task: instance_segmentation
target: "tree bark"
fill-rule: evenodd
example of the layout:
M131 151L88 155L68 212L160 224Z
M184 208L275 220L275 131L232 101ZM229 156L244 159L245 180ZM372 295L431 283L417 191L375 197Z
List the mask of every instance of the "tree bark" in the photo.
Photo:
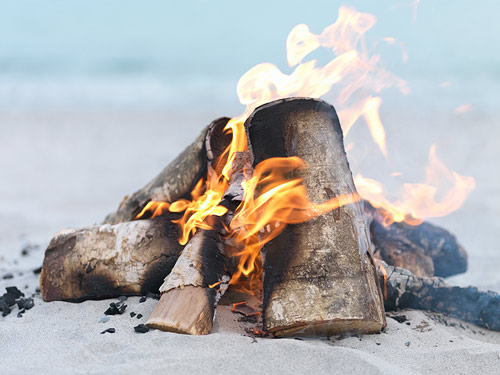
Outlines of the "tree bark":
M80 301L88 299L100 299L125 295L138 295L157 291L165 275L169 273L182 249L177 240L177 229L167 215L149 220L141 220L113 225L109 224L85 228L64 230L57 233L51 241L46 251L41 273L40 287L44 301L64 300L69 301Z
M495 331L500 331L500 295L491 291L483 292L472 286L466 287L453 286L441 278L437 277L420 277L405 269L391 266L380 262L378 270L381 285L383 285L385 305L387 312L406 308L424 310L441 313L470 322Z
M150 182L144 187L133 194L125 197L120 204L116 212L111 213L105 218L104 223L114 224L133 220L149 201L162 201L170 203L189 194L198 180L206 175L208 162L205 143L207 134L211 129L223 127L230 119L222 117L212 122L208 127L204 128L194 142L190 145L168 165Z
M365 211L371 222L370 226L371 238L375 248L374 256L393 266L406 268L416 275L430 277L435 276L446 277L465 272L467 268L467 253L457 241L455 236L446 230L426 222L415 226L400 222L395 222L386 227L383 223L383 210L374 208L369 202L364 201Z
M276 238L267 244L264 265L264 285L263 318L264 328L278 336L297 335L329 335L347 332L378 333L386 325L382 299L374 266L369 255L371 245L365 215L359 203L352 203L302 224L290 225ZM257 108L246 122L247 134L255 165L268 158L298 156L308 164L308 168L297 173L303 180L309 199L315 203L322 203L336 196L357 194L344 150L342 131L334 108L326 102L314 99L293 98L275 101Z

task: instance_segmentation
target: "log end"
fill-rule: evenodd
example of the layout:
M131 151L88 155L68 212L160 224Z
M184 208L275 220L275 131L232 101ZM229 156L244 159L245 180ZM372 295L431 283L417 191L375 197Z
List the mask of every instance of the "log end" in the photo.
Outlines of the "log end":
M184 334L197 335L205 335L210 333L213 325L215 297L213 290L208 288L191 286L186 286L183 288L178 288L172 289L162 294L160 300L146 323L148 327L164 331Z

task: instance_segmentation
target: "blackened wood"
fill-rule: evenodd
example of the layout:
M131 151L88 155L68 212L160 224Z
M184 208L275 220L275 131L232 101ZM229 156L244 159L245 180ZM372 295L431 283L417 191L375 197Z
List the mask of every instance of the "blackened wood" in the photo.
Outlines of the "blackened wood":
M207 132L212 128L219 128L227 123L228 118L219 118L213 122L201 132L194 142L191 144L168 165L150 182L145 186L133 194L129 195L124 198L115 212L111 213L105 218L104 223L109 223L113 224L121 222L133 220L145 206L150 201L157 201L172 202L184 196L188 196L199 179L205 176L207 171L207 157L205 146Z
M201 335L210 333L213 323L218 287L224 278L224 266L226 262L222 239L216 230L201 230L197 231L187 244L172 270L168 275L160 289L162 296L148 320L147 325L153 328L178 333Z
M374 266L368 255L371 245L365 215L359 203L352 203L304 223L296 225L290 225L275 239L267 244L264 266L264 296L263 317L265 329L278 335L317 334L335 334L347 332L376 333L386 325L382 299ZM314 99L292 98L268 103L256 109L246 122L249 148L253 155L255 164L270 158L298 156L308 164L308 168L295 173L293 177L301 177L309 198L313 203L322 203L336 196L356 194L343 143L343 135L335 109L324 101Z
M437 276L446 277L465 272L467 268L467 253L457 241L455 236L446 230L427 222L417 225L410 225L403 222L395 222L387 226L383 226L383 210L374 208L369 202L364 201L365 211L371 222L370 227L371 238L375 248L374 256L383 260L391 266L402 267L409 270L416 275L428 277Z
M212 230L198 230L187 244L172 271L166 278L160 290L162 294L161 298L148 320L147 325L152 328L179 333L199 335L209 334L212 328L215 309L218 301L225 291L233 271L237 264L237 259L229 255L236 252L234 246L226 242L221 234L225 232L222 222L214 221L219 219L212 218ZM224 197L224 205L230 210L221 220L225 221L226 227L229 227L233 210L242 198L243 194L241 184L243 180L251 176L251 160L248 152L242 152L236 154L232 167L232 171L229 186Z
M182 248L177 241L178 233L176 225L172 223L168 215L152 219L121 223L113 225L108 224L86 228L62 230L55 235L46 250L41 273L40 287L44 301L64 300L71 301L80 301L88 299L99 299L124 295L138 295L157 291L166 273L170 272Z
M441 313L470 322L495 331L500 331L500 295L494 292L479 291L477 287L462 287L451 285L441 278L437 277L420 277L405 269L381 263L378 270L379 277L382 286L385 278L384 297L386 311L392 311L406 308L424 310ZM385 277L381 267L385 268Z

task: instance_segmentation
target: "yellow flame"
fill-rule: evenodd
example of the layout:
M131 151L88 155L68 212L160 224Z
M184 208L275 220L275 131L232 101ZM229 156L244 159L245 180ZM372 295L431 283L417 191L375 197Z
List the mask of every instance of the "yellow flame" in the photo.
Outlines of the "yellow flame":
M340 6L338 19L319 34L312 33L307 25L301 24L292 29L286 41L287 61L293 71L289 74L284 73L274 65L269 63L258 64L242 75L237 85L237 93L240 103L246 107L244 113L230 120L224 130L232 134L232 141L221 157L218 165L209 169L207 176L199 181L192 193L192 201L183 199L171 204L169 210L175 212L184 212L182 218L177 221L181 229L180 243L186 243L197 228L212 228L207 219L226 214L227 209L220 204L231 177L233 160L237 152L248 150L247 140L243 124L251 112L258 106L277 99L297 96L318 98L324 97L336 105L345 137L356 122L361 118L365 121L374 142L384 156L388 157L385 132L379 112L382 101L379 94L384 88L395 87L403 94L410 92L405 81L393 75L384 68L379 55L367 47L364 34L376 24L376 19L373 15L358 12L353 8ZM298 158L277 158L264 161L256 166L254 176L244 183L244 201L237 209L228 231L232 253L240 259L239 269L233 276L232 285L246 278L251 291L259 287L262 272L259 251L262 245L279 234L288 223L298 223L357 200L358 196L339 197L322 205L315 205L310 202L300 180L289 180L286 176L292 169L305 167L305 163ZM386 212L385 224L405 220L413 225L428 217L441 216L458 209L475 185L472 177L464 177L449 169L437 158L434 145L429 154L430 163L426 170L427 178L425 183L404 184L404 191L400 199L391 202L384 196L385 190L381 182L358 175L354 181L361 196L369 200L374 206L384 208ZM322 67L313 59L306 61L306 57L319 48L326 48L333 52L334 58ZM444 178L452 187L442 193L439 183ZM382 40L388 45L396 44L396 39L389 37ZM403 48L403 61L407 58L406 52Z

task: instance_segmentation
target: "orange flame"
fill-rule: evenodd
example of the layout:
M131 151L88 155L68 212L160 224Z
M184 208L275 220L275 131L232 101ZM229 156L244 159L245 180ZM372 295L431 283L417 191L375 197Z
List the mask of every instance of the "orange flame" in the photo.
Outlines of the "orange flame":
M400 199L392 202L385 198L385 193L382 184L372 179L366 178L359 174L355 177L355 184L360 195L371 202L373 206L383 208L384 224L389 225L393 222L399 222L404 221L412 225L418 225L426 218L444 216L460 208L469 194L475 188L475 180L471 177L463 176L448 169L436 155L436 148L434 144L429 151L429 164L426 168L426 183L403 183L403 192ZM446 191L440 200L436 198L441 189L443 179L452 186Z
M287 224L294 224L301 223L348 204L359 200L359 196L355 194L336 197L322 204L314 204L309 200L301 179L286 179L291 172L298 169L306 168L305 162L296 156L287 158L272 158L263 161L256 166L253 177L242 183L245 192L243 201L236 211L235 215L230 224L230 235L236 244L240 244L239 250L232 255L239 258L239 268L233 275L230 285L236 284L242 276L249 279L250 291L260 282L261 272L259 254L261 247L280 234L285 228Z
M376 18L372 15L358 12L354 9L342 6L337 20L318 35L311 33L307 25L298 25L291 30L286 42L288 64L294 70L289 74L282 73L275 65L268 63L259 64L247 71L240 79L237 86L238 99L246 108L243 114L230 120L224 130L232 134L232 141L219 160L223 162L209 170L206 178L199 181L193 190L191 201L182 199L171 204L169 210L173 212L185 212L177 222L181 228L180 243L185 244L198 227L208 229L213 225L206 221L211 217L224 215L228 210L220 205L231 178L232 166L236 153L248 150L247 140L243 124L251 112L258 106L277 99L296 96L309 97L324 97L337 106L345 137L358 119L364 119L374 142L384 156L388 158L385 132L379 111L382 101L379 94L383 89L394 86L403 94L409 93L406 82L383 69L380 56L367 48L364 34L376 24ZM237 209L229 226L227 239L234 256L239 257L239 266L230 283L234 285L244 280L251 290L259 289L262 269L259 251L264 244L274 238L290 223L299 223L357 200L358 196L339 197L318 206L310 202L300 179L287 179L293 169L305 168L305 163L297 157L268 159L256 166L253 176L242 184L244 191L244 201ZM386 212L385 224L405 220L415 225L428 217L441 216L458 209L474 186L474 180L447 169L437 157L433 146L430 152L430 164L427 170L427 182L419 184L404 184L404 191L401 199L391 202L384 197L384 189L381 183L358 175L355 180L360 195L370 200L373 206L385 208ZM304 61L309 55L320 47L330 49L335 57L323 67L315 60ZM439 189L438 180L444 179L453 185L439 201L436 197ZM396 39L388 37L382 40L388 45L395 45ZM403 51L403 61L408 57Z

